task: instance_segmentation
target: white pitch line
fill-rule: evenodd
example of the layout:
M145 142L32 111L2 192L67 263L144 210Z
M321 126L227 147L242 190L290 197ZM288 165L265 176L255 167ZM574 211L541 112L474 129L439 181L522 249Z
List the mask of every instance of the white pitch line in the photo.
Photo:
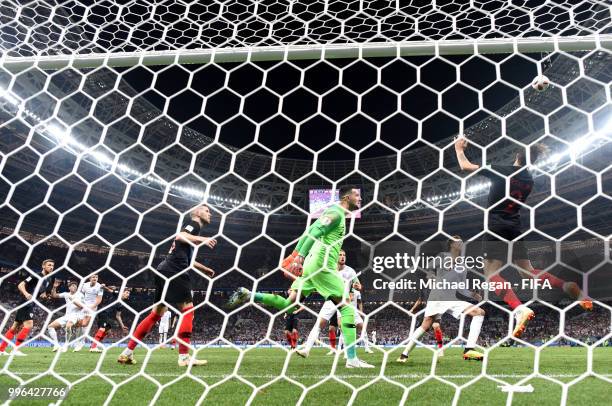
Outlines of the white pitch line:
M392 379L415 379L428 377L431 375L425 374L398 374L394 375L385 375L385 377ZM447 379L471 379L480 375L457 374L453 375L433 375L436 377ZM288 374L287 377L293 379L323 379L328 377L332 374L326 375L296 375ZM485 374L483 378L489 377L500 378L523 378L530 374ZM359 378L370 379L375 378L379 375L373 376L352 374L348 375L342 374L334 374L333 376L340 378ZM273 379L278 377L278 375L269 374L265 375L238 375L246 379L250 378L261 379ZM204 374L206 375L190 374L199 378L226 378L234 375L222 374ZM99 373L92 376L103 375L109 377L124 377L136 375L128 373ZM541 375L552 378L575 378L582 375L577 374L563 374L545 375ZM150 373L146 376L153 377L176 377L181 375L177 373L173 374L169 373ZM88 373L69 372L63 373L55 372L61 376L85 376L90 374ZM17 375L39 375L44 372L39 373L30 371L10 371ZM598 374L601 376L609 378L612 374ZM534 379L539 379L537 375Z

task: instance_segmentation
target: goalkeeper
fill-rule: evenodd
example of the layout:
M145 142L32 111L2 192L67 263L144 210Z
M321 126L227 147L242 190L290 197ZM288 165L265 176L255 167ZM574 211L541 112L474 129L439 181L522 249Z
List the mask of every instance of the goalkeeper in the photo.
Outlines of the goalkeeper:
M373 368L373 366L358 359L356 355L355 343L356 339L355 310L346 297L343 279L336 270L340 251L345 233L345 213L358 209L361 205L361 197L359 189L353 186L340 187L339 202L326 209L321 217L311 225L300 239L293 253L283 261L282 267L292 275L296 276L291 288L291 292L288 298L277 295L257 292L253 294L245 288L240 288L229 298L228 307L233 308L247 301L252 297L254 301L292 314L296 307L295 302L299 294L306 298L314 292L318 292L325 300L331 300L339 309L342 321L341 330L344 336L348 359L346 364L347 368Z

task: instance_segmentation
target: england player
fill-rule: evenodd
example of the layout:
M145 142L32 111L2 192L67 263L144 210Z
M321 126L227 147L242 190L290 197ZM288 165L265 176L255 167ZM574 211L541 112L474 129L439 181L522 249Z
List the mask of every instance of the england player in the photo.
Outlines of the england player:
M458 300L457 295L457 289L449 288L442 289L432 289L428 299L422 324L413 333L407 346L397 361L401 363L406 362L410 353L415 347L417 342L433 324L435 316L448 312L458 319L467 315L472 317L467 340L463 355L463 360L483 360L485 355L475 350L485 315L484 310L466 301ZM439 254L440 261L436 261L436 282L450 286L464 284L466 280L467 268L457 261L462 252L463 243L459 236L454 236L448 243L449 251ZM478 301L482 299L479 294L464 289L458 292L465 296L471 297Z
M541 280L546 280L554 287L562 290L572 298L578 300L581 307L586 310L592 310L592 301L586 297L575 282L567 282L551 274L534 268L529 260L526 246L522 238L519 238L522 233L521 227L520 206L517 202L524 203L532 191L534 183L532 174L527 167L527 157L525 151L521 149L516 155L513 165L492 165L479 173L489 178L491 185L489 193L489 201L488 230L496 235L487 235L484 247L486 256L484 273L486 278L500 287L495 290L496 295L502 298L514 311L516 320L513 337L521 337L529 321L535 317L534 311L522 304L512 289L502 289L501 286L507 286L505 279L496 273L506 262L507 256L503 241L513 241L512 260L524 278L535 278ZM464 137L459 137L455 142L455 149L458 162L462 171L473 172L479 170L480 166L469 161L465 154L468 143ZM547 148L541 144L537 144L530 147L530 158L532 165L546 152ZM506 199L506 195L513 199Z
M433 326L434 335L438 348L438 357L444 357L443 344L443 333L441 327L441 322L442 314L438 314L433 317L433 321L432 328ZM422 288L419 291L419 296L409 311L412 314L416 314L418 310L421 306L426 306L429 299L429 295L432 289ZM435 279L435 274L432 272L426 272L428 278ZM449 249L451 247L446 247Z
M344 282L337 271L338 258L346 230L346 213L358 209L361 205L361 196L360 191L356 186L348 185L340 188L339 194L340 202L331 206L325 210L322 216L309 226L290 256L283 261L283 268L298 277L291 286L291 294L286 298L280 295L257 292L251 292L245 288L240 288L229 298L228 308L234 308L253 298L254 301L290 313L294 311L296 307L295 303L298 297L298 291L303 297L307 297L316 291L326 300L331 300L339 309L342 316L341 328L347 347L348 360L346 364L346 368L374 368L374 366L359 360L356 355L355 343L356 339L355 309L348 301L345 293Z
M215 276L213 270L194 260L194 246L203 244L212 250L216 245L216 239L200 236L201 229L211 222L211 211L207 205L201 204L190 212L189 219L184 225L181 231L177 234L167 257L158 266L157 271L162 274L164 279L155 274L155 305L151 313L140 322L133 333L134 338L130 340L127 347L119 356L118 362L124 364L136 364L133 352L138 343L142 341L168 309L166 302L178 307L182 314L181 322L178 331L179 354L178 365L182 367L206 365L207 361L190 358L189 351L194 316L193 307L193 299L191 279L187 271L192 267L211 278Z
M101 283L99 283L97 274L92 274L89 278L88 283L83 284L79 290L83 296L83 302L85 306L84 311L84 316L79 325L80 327L77 333L78 339L73 348L73 352L79 352L85 344L85 338L88 334L91 326L92 317L96 314L98 307L102 301L104 289Z
M376 330L373 330L371 334L371 341L373 345L376 345L377 341L377 334Z
M94 353L98 353L102 352L98 345L102 343L104 339L114 327L116 321L123 333L125 334L129 331L128 327L124 324L122 316L122 310L124 309L124 305L128 303L130 295L130 290L126 288L122 291L118 288L113 286L109 287L102 285L104 290L106 290L111 295L107 302L112 304L111 306L103 310L97 317L97 323L98 329L91 344L89 351Z
M72 336L72 327L81 321L85 315L83 311L85 307L82 293L78 291L78 285L76 281L72 281L68 283L68 292L57 293L57 289L60 285L60 281L55 281L50 294L51 298L56 299L65 299L65 315L55 320L48 326L47 331L53 342L53 347L52 352L56 352L59 350L66 352ZM65 332L65 342L64 346L60 346L56 329L63 328Z
M5 350L11 340L15 337L15 333L18 331L12 355L19 356L26 356L18 348L27 338L29 333L33 327L34 307L33 298L39 298L44 300L48 298L47 291L49 287L49 279L45 277L53 272L55 263L52 259L47 259L42 262L42 269L40 274L33 274L27 271L23 271L19 273L21 279L17 286L21 301L17 306L20 306L15 315L15 319L12 325L4 334L4 339L0 345L0 355L7 355Z
M159 322L158 330L159 334L159 343L163 349L167 340L168 331L169 331L172 312L167 310L163 315Z

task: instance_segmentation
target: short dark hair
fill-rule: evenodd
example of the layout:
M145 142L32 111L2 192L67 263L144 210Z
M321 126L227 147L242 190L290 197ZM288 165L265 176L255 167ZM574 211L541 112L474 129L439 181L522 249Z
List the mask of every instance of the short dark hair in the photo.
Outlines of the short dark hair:
M52 259L45 259L42 263L42 267L44 267L47 263L51 263L55 264L55 261Z
M339 190L339 199L342 200L342 198L346 195L351 193L353 189L358 189L358 187L354 185L343 185L345 186L341 186Z
M547 146L541 143L537 143L530 146L530 153L531 163L535 163L540 157L546 154L549 150ZM519 164L522 166L526 165L526 150L522 148L517 152L516 158Z
M79 286L77 285L79 284L75 281L71 281L68 283L68 286L75 285Z

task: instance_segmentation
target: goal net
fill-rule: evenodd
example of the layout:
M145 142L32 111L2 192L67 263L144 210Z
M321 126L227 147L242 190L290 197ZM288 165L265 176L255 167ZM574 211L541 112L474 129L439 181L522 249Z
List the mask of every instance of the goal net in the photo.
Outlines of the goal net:
M612 9L609 2L590 0L531 1L233 0L198 1L92 0L3 0L0 5L0 324L5 357L0 358L0 400L35 399L33 390L52 389L46 396L70 404L219 403L300 403L331 402L367 404L433 401L456 404L489 398L493 404L548 401L554 403L604 402L610 379L612 192ZM347 369L340 347L344 321L338 321L337 333L328 332L334 322L318 317L326 297L317 294L296 300L303 309L293 317L250 294L245 303L232 309L227 305L238 288L285 297L292 283L280 266L307 229L339 195L346 184L361 194L362 206L347 217L343 247L348 265L357 271L359 300L356 352L375 368ZM454 317L448 304L441 310L442 350L433 331L413 337L431 319L425 307L412 307L419 298L426 303L435 271L424 260L453 250L453 238L462 240L461 255L483 260L465 267L468 281L479 281L455 300L472 303L486 315L475 348L485 356L482 363L465 363L461 355L470 344L471 315ZM217 243L194 245L190 268L172 275L159 271L193 210L203 204L211 211L210 224L200 232ZM136 337L162 289L166 295L182 277L188 278L194 305L191 339L181 335L188 315L176 303L164 302L177 319ZM77 292L103 298L68 329L72 282ZM209 365L177 367L174 340ZM313 326L324 325L309 358L301 359L291 347L303 348ZM117 365L117 358L133 338L138 338L134 365ZM528 308L536 317L517 335ZM403 362L395 362L412 342L416 347ZM529 173L528 190L522 189L523 165ZM92 274L105 286L93 294ZM504 199L491 201L496 189Z

